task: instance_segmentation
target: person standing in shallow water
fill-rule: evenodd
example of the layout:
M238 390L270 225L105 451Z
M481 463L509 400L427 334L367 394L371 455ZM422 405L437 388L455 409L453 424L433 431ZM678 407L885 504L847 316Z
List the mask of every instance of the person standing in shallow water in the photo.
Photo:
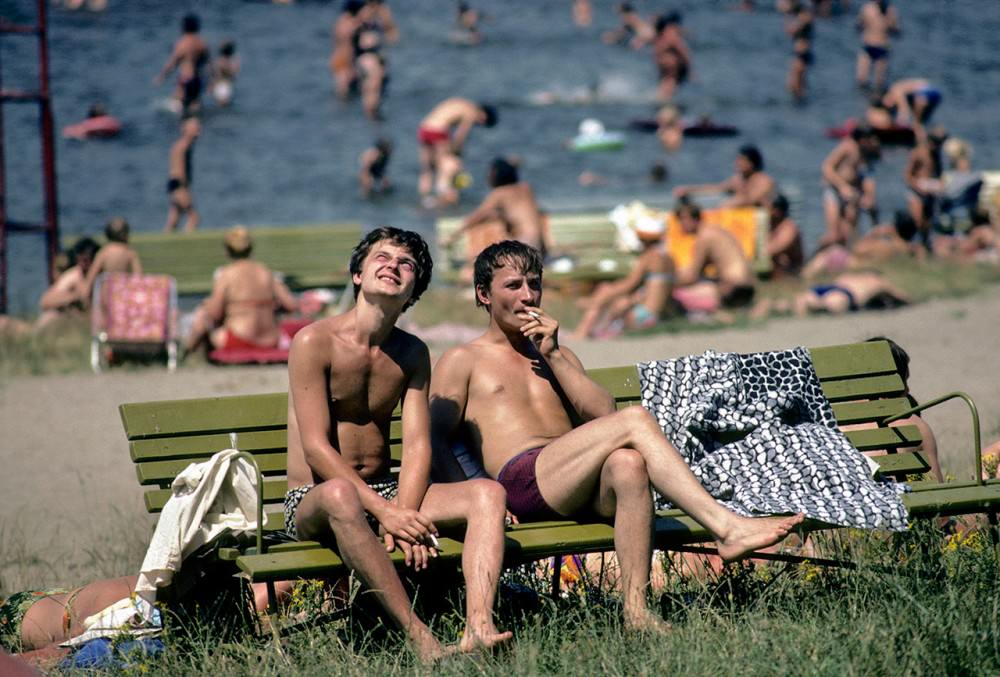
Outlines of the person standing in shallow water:
M857 26L861 36L862 46L858 54L856 76L859 87L866 88L870 82L873 89L879 91L886 87L891 36L899 33L899 18L895 7L890 5L889 0L868 0L862 5L857 18Z
M182 34L175 43L171 54L154 81L157 86L161 85L169 74L175 70L177 71L177 86L173 97L178 104L178 111L188 115L195 113L200 107L200 99L203 87L203 70L210 60L210 51L208 45L200 36L200 20L196 14L188 14L183 17L181 26Z
M788 11L789 17L784 30L792 38L794 55L788 78L788 90L797 101L804 100L806 89L806 74L814 59L812 48L814 21L812 10L801 0L793 0Z
M169 174L167 189L170 204L164 232L174 232L182 216L186 216L184 230L189 232L196 229L200 219L199 215L195 208L191 185L193 181L192 160L194 145L201 132L201 126L197 117L189 117L181 123L181 137L172 145L169 154Z

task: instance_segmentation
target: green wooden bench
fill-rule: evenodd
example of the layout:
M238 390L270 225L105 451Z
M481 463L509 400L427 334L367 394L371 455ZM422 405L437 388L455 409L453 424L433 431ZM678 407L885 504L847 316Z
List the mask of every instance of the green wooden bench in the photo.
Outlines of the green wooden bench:
M239 449L253 455L263 476L261 509L271 515L267 529L283 528L281 509L285 491L287 394L278 393L255 395L123 404L119 409L140 484L147 488L144 505L150 513L160 512L169 496L169 483L189 462L204 460L214 452L232 446L232 434ZM875 458L884 474L899 477L925 473L930 467L921 453L899 450L920 443L920 431L914 426L888 427L886 423L911 409L887 343L873 342L811 349L815 368L840 424L877 423L879 427L847 431L846 435L860 451L885 449L892 453ZM334 574L345 568L337 554L315 542L283 543L265 550L259 540L242 549L231 549L223 552L253 583ZM564 521L518 525L507 531L506 558L509 565L566 554L613 550L612 526ZM930 481L914 481L914 491L903 498L912 519L995 510L1000 503L1000 482L977 481L938 483ZM655 546L662 549L678 549L711 540L708 532L677 510L657 514ZM587 372L614 395L618 408L639 404L639 379L634 366L592 370ZM927 403L926 407L956 396L968 401L972 412L976 467L980 467L978 418L972 401L960 393ZM442 537L441 560L458 562L462 543ZM397 460L400 448L400 424L397 417L391 428L391 445Z
M253 257L283 275L286 283L294 290L321 287L344 287L349 283L348 262L352 251L361 238L363 232L360 224L344 223L278 227L255 227L251 229L254 244ZM130 238L130 244L139 254L145 273L169 274L175 278L179 294L208 294L212 288L214 270L229 262L223 244L224 230L199 230L191 233L135 233ZM71 247L76 238L64 238L63 248Z

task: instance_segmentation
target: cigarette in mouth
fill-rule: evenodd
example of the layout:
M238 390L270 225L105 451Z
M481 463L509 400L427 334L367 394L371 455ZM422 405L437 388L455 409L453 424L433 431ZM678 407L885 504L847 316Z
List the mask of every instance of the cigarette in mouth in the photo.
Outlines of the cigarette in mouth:
M540 315L537 313L533 311L527 311L527 314L531 317L536 320L540 319Z
M440 549L440 546L438 540L432 532L429 536L433 547L436 549Z

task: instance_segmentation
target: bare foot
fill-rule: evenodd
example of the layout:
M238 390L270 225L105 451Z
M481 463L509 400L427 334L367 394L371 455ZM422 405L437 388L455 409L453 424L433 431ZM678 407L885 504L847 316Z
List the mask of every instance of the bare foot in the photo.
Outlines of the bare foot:
M625 626L627 631L643 634L647 634L665 636L673 631L672 625L647 609L644 609L640 612L636 613L626 612L625 617Z
M734 561L753 551L775 544L787 536L795 526L804 520L804 515L800 513L794 516L784 517L754 518L737 517L735 522L725 537L717 540L718 554L726 561Z
M449 656L455 655L459 650L458 645L444 646L432 637L428 640L418 643L414 643L413 647L416 652L420 662L425 665L432 665L437 663Z
M471 653L479 651L488 651L512 638L512 632L499 632L495 628L491 631L479 633L474 633L468 628L467 628L458 646L458 651L465 653Z

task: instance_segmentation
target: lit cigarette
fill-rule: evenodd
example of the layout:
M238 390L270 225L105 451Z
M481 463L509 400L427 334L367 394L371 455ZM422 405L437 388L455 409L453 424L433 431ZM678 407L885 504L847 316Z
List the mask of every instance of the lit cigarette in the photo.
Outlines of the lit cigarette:
M430 539L432 544L435 549L440 549L440 546L438 540L435 535L432 532L430 535Z
M528 315L536 320L540 320L540 315L537 313L533 311L527 311Z

